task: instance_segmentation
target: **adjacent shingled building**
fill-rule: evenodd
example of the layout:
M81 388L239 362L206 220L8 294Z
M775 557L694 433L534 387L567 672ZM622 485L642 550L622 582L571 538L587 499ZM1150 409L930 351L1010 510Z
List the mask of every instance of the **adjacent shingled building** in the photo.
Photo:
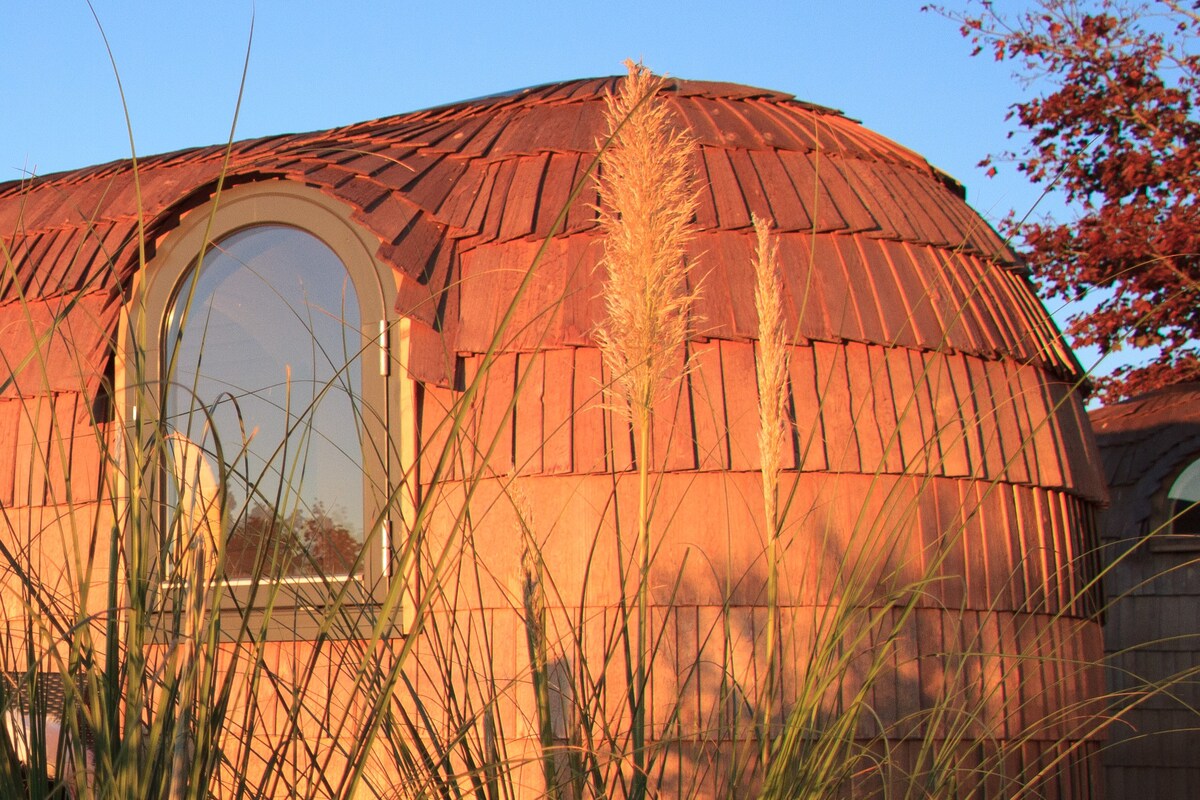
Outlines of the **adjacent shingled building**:
M936 753L964 785L1035 779L1043 797L1091 798L1098 784L1088 698L1099 692L1100 632L1087 582L1094 506L1105 494L1075 383L1081 374L1010 250L964 200L963 188L918 156L840 114L773 91L717 83L672 81L661 98L698 141L696 236L689 253L702 280L687 372L655 422L653 456L660 549L653 576L652 618L659 649L648 698L653 736L665 742L663 781L716 796L729 779L729 754L752 736L766 614L760 493L751 214L770 220L779 242L790 352L790 446L784 450L787 543L781 565L782 675L776 709L796 700L827 610L849 604L873 610L885 640L849 640L850 649L887 653L880 678L867 682L854 666L825 689L830 714L860 697L870 709L855 725L866 754L889 752L888 771L856 771L845 787L861 796L925 776ZM563 675L580 668L578 655L604 643L622 618L618 531L629 524L634 454L629 425L603 396L607 373L592 333L603 314L593 159L605 132L603 98L617 78L555 84L310 134L280 136L115 163L1 186L0 345L8 372L0 391L0 535L24 543L46 576L69 543L63 509L104 521L122 487L105 468L100 446L131 426L128 392L133 367L122 326L187 226L211 211L219 188L235 199L277 184L300 187L342 211L395 282L386 301L403 324L403 354L394 356L397 452L386 480L409 484L413 504L435 494L443 498L429 529L434 542L469 495L474 564L447 595L493 686L514 686L489 723L516 740L534 737L520 584L522 554L510 484L515 478L555 586ZM308 642L273 645L268 661L281 676L316 669L338 703L348 677ZM448 676L431 633L410 689L433 707L480 676ZM269 744L286 699L272 700L264 682L262 740ZM446 417L466 397L470 404L460 441L450 441ZM964 725L929 716L949 698ZM312 772L299 748L289 753L297 780ZM421 564L414 569L408 603L422 602ZM511 309L517 287L532 267L536 278ZM520 781L536 786L541 768L532 760ZM396 520L392 545L409 534L407 516ZM482 370L481 392L465 393Z
M1106 559L1113 563L1104 580L1109 607L1105 628L1106 649L1113 661L1109 688L1135 697L1161 683L1168 690L1156 692L1126 715L1123 724L1112 727L1113 746L1104 752L1110 798L1190 798L1200 783L1200 766L1195 757L1200 740L1196 725L1200 694L1195 672L1200 666L1200 573L1195 562L1200 549L1200 529L1187 509L1198 499L1194 480L1174 498L1172 490L1190 466L1194 474L1200 461L1200 385L1193 383L1174 386L1090 412L1111 496L1111 505L1099 518Z

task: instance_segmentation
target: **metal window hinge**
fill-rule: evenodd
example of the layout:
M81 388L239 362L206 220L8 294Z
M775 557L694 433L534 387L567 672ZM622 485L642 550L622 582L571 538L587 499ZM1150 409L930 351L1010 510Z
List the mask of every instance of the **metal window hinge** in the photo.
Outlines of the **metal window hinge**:
M388 325L387 321L384 319L379 321L378 346L379 344L379 375L387 377L390 373L390 338Z
M384 519L381 528L382 572L383 576L388 578L392 577L392 557L391 524L390 520Z

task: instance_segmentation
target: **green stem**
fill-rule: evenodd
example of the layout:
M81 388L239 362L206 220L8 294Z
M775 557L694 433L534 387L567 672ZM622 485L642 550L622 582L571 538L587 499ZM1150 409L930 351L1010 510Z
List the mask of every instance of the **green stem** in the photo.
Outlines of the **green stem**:
M539 554L536 582L528 576L525 590L526 638L535 697L543 773L548 797L555 798L560 797L554 751L555 745L549 689L548 657L545 640L545 623L544 601L533 597L534 592L541 593L541 567Z
M649 516L649 483L650 417L648 404L637 410L638 442L637 460L639 477L638 532L640 568L639 573L636 666L634 688L636 695L632 735L633 739L634 772L630 797L638 800L645 796L647 787L646 736L647 654L646 650L647 600L649 585L650 551Z
M772 739L772 726L773 702L776 680L776 651L778 600L778 575L777 548L779 528L777 516L777 486L768 487L766 498L767 504L768 550L766 654L767 664L766 680L761 703L762 711L761 766L764 772L769 765Z

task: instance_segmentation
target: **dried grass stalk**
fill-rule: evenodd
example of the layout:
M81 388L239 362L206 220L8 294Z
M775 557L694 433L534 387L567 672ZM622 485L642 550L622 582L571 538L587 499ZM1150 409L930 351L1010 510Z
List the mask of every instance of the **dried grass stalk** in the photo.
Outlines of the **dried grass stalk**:
M687 339L690 309L696 294L688 288L690 267L685 256L697 200L690 171L695 145L692 138L672 124L667 107L656 98L664 82L640 65L627 60L628 74L617 94L606 97L610 138L602 152L599 183L601 226L606 238L603 262L608 273L604 293L608 319L595 335L611 370L615 389L623 397L635 431L638 475L638 582L636 590L636 638L628 697L631 715L632 777L628 797L641 798L647 796L651 758L647 746L647 697L649 669L648 602L651 558L649 465L650 457L650 421L655 403L672 381L668 377ZM629 619L622 626L623 636L629 637Z
M769 764L775 700L778 680L777 668L778 545L781 524L778 513L781 454L787 437L789 421L786 414L788 361L782 306L782 293L778 271L778 247L769 230L769 223L753 215L752 219L756 234L755 271L755 300L758 317L758 348L756 370L758 383L760 427L758 437L762 466L764 518L767 529L767 584L766 677L761 689L762 761L764 766Z
M600 159L600 223L605 236L603 263L608 275L604 290L607 319L595 336L614 374L615 383L635 419L653 407L656 397L666 389L674 358L685 343L695 290L689 290L689 275L694 266L685 259L685 249L692 236L691 221L698 203L689 168L696 146L692 137L672 124L669 109L655 97L665 82L640 65L627 60L628 74L617 95L608 94L606 115L612 140Z

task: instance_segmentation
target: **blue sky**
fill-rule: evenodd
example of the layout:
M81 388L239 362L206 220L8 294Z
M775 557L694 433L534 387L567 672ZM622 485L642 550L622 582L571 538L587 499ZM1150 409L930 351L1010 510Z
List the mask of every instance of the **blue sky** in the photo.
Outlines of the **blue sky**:
M253 22L245 89L236 138L324 128L556 80L619 73L625 58L640 59L653 70L684 78L731 81L781 90L840 110L918 152L968 186L968 201L993 222L1013 208L1025 213L1037 202L1040 193L1009 167L990 179L976 166L981 158L1009 146L1005 112L1025 91L1007 65L971 55L952 20L921 11L922 0L861 0L856 3L756 0L735 3L710 0L610 0L606 3L482 2L433 3L212 0L202 3L92 0L117 65L138 153L148 154L225 141L229 136ZM99 29L85 0L11 4L0 27L0 101L0 180L18 179L26 171L45 173L128 157L130 146L118 84ZM1053 201L1037 206L1065 213Z
M791 92L799 98L835 107L920 153L967 184L972 202L985 213L1032 202L1035 196L1020 178L987 180L974 166L985 154L1005 147L1005 109L1021 92L1005 65L975 57L950 20L920 10L921 0L892 0L846 4L804 2L614 1L604 4L521 2L417 4L349 0L343 3L228 0L200 3L93 0L123 84L138 151L145 154L223 141L229 134L252 22L254 26L245 96L236 134L240 138L329 127L555 80L619 73L625 58L639 58L656 71L686 78L732 81ZM25 168L43 173L127 157L129 149L120 97L99 30L84 0L8 8L0 35L3 117L0 123L0 179L18 178Z

